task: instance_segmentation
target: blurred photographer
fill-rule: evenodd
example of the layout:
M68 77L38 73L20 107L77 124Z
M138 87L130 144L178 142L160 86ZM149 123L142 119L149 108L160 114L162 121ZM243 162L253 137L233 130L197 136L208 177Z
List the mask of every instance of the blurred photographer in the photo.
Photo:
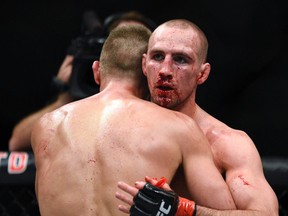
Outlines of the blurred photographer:
M57 73L56 77L53 77L52 84L52 91L55 96L55 100L36 112L34 112L20 120L15 126L9 141L9 151L14 151L31 150L31 145L30 141L31 131L36 121L44 114L52 111L66 104L92 95L99 92L99 86L94 81L92 70L92 62L97 59L98 59L104 42L110 31L120 25L126 25L130 23L138 23L144 25L153 31L156 27L156 25L153 21L137 11L131 11L113 14L109 16L101 23L95 12L91 11L86 11L83 15L81 30L81 35L73 40L71 44L67 49L67 53Z

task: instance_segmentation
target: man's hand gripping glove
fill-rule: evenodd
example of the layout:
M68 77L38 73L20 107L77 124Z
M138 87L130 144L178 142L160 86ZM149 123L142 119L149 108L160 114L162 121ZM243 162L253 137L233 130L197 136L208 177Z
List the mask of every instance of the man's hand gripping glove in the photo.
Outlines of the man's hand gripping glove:
M152 185L147 182L144 187L140 190L134 198L134 202L130 209L130 215L133 216L196 216L196 210L197 210L195 202L186 199L178 196L174 191L168 191L163 189Z

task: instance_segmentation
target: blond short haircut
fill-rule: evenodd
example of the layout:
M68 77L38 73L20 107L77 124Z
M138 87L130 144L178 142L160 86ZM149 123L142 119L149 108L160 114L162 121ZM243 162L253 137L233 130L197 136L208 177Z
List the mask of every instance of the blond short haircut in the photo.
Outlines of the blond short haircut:
M142 25L136 24L130 24L124 26L118 27L111 31L103 46L102 51L100 57L100 63L101 67L102 75L107 76L107 75L123 77L130 77L138 79L146 79L142 71L142 55L147 52L148 42L151 32L149 29Z

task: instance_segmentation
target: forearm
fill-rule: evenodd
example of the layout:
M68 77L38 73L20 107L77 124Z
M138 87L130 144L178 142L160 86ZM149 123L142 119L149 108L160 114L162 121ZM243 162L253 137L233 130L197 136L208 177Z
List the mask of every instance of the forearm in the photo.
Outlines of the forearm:
M14 128L11 136L9 142L9 151L18 151L27 150L31 149L30 142L30 137L32 128L34 123L38 118L38 111L37 113L33 114L30 115L19 122ZM40 113L39 116L40 118Z
M265 208L265 207L261 208L257 205L260 209L256 210L242 209L243 210L231 209L219 210L214 208L214 209L206 207L199 205L192 200L190 200L180 197L175 193L166 189L162 189L162 187L158 188L154 188L145 183L144 187L136 187L140 190L136 193L131 194L131 189L127 189L123 187L121 188L135 197L131 203L134 203L130 209L135 210L135 204L140 210L147 211L144 209L148 209L148 212L151 212L151 209L155 208L154 204L153 207L149 206L148 202L142 200L142 197L146 197L146 199L151 199L153 203L159 200L158 204L164 201L166 208L170 202L172 208L169 213L177 212L171 215L180 216L279 216L276 208L273 208L274 204L270 203L269 207ZM172 198L170 197L174 197L174 200L179 200L178 205L172 204L171 203L176 203L168 200ZM161 211L161 207L155 209L153 213L156 212ZM157 186L157 182L152 184ZM131 188L127 184L126 187ZM145 196L141 196L142 193ZM178 210L172 210L174 208ZM123 197L121 200L124 201Z
M72 101L72 99L68 93L63 93L58 96L57 100L47 106L36 112L31 114L25 118L20 121L14 128L12 134L12 135L9 141L9 151L13 151L30 150L31 148L30 138L32 129L36 121L40 119L43 114L50 112L62 106L63 105Z
M263 212L256 211L252 210L220 210L212 209L205 207L197 205L197 211L196 216L264 216Z
M193 201L180 197L179 198L179 202L177 211L175 215L176 216L278 216L278 214L274 214L266 213L262 211L250 210L221 210L213 209L197 205Z

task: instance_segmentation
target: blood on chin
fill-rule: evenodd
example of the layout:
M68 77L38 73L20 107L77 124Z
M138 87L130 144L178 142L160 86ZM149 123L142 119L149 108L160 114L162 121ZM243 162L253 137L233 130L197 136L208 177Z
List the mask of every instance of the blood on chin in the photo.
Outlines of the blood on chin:
M173 106L174 91L170 90L163 90L158 88L154 91L153 98L153 102L161 106L167 108L171 108L169 107Z
M153 101L155 103L163 107L168 108L169 108L170 103L171 105L172 100L171 98L163 97L158 97L160 96L156 97Z

